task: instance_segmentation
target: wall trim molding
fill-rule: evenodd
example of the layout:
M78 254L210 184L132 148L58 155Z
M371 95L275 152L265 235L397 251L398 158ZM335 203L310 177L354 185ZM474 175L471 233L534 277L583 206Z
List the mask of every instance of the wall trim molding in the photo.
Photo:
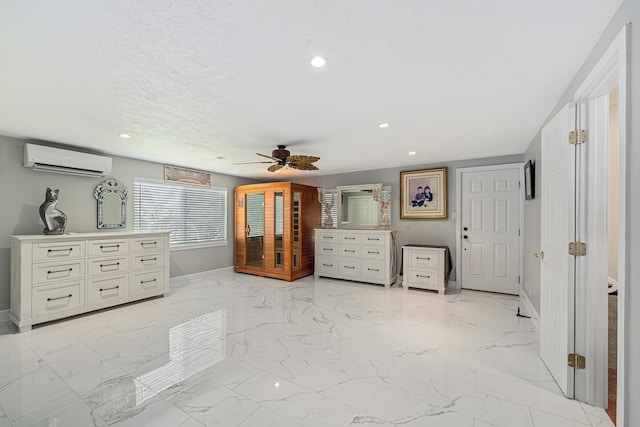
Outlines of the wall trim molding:
M524 315L530 316L536 330L539 335L540 329L539 320L539 316L533 305L525 292L520 292L520 299L521 303L520 308L523 309L524 313L520 313Z
M186 285L191 281L205 278L209 276L214 273L226 272L225 271L233 272L234 266L227 266L229 267L224 267L191 274L173 277L170 278L170 287Z

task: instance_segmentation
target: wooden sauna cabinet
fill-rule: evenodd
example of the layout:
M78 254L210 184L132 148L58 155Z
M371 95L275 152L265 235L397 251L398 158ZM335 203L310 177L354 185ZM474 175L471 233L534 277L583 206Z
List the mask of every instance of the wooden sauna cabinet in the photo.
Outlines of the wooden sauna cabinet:
M238 186L235 190L235 271L239 272L291 281L314 273L314 228L321 227L321 206L318 201L317 191L316 187L286 182Z

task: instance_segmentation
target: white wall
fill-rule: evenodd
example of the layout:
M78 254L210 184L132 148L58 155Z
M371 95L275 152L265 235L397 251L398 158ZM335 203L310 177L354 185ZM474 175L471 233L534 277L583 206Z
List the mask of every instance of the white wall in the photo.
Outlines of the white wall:
M23 166L23 149L25 141L0 135L0 310L9 309L9 274L10 248L9 236L16 234L41 234L44 227L40 218L38 208L44 200L46 187L61 190L58 206L68 217L67 232L97 232L97 202L93 195L95 187L106 178L81 177L43 172L36 172ZM227 228L229 245L222 247L176 251L171 252L170 272L172 277L184 275L233 265L233 202L235 186L252 183L256 181L226 175L214 174L212 185L228 189ZM127 222L126 230L133 231L133 183L135 177L163 180L163 165L155 163L120 157L114 157L111 177L121 182L128 189ZM39 144L47 144L34 141Z
M456 220L452 218L452 213L456 212L456 169L468 167L522 162L523 158L521 154L515 155L433 164L427 164L409 167L380 169L367 171L363 171L304 179L299 179L295 181L304 184L327 188L334 188L340 185L354 185L380 183L391 186L392 202L391 210L392 214L392 228L397 230L397 259L401 260L401 246L409 243L418 244L447 245L450 249L452 261L455 265L456 255ZM447 188L448 200L448 219L440 220L410 219L400 219L400 172L405 171L435 168L447 167L448 184ZM454 264L451 280L456 280Z

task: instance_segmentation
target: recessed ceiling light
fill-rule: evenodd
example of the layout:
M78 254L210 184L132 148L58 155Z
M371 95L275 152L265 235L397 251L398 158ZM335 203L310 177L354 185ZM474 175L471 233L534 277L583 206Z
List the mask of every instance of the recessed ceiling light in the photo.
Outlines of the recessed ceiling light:
M411 151L407 154L411 155L415 155L417 153L415 151Z
M385 122L386 123L382 123L378 124L378 127L381 128L387 128L391 125L390 124Z
M325 66L326 64L326 58L321 56L314 56L310 61L311 65L316 68L321 68Z
M122 138L126 139L131 138L131 135L126 133L119 133L118 135Z

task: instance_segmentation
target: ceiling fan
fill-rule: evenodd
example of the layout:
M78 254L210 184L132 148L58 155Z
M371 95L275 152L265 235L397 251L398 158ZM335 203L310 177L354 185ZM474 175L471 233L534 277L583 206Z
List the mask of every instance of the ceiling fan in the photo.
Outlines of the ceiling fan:
M236 165L246 164L269 163L274 163L266 169L270 172L275 172L286 166L287 166L293 169L304 170L319 170L313 163L320 159L320 157L304 155L291 155L289 150L287 150L285 145L278 145L276 150L272 151L271 155L266 155L259 153L255 153L258 155L272 160L271 161L236 163Z

